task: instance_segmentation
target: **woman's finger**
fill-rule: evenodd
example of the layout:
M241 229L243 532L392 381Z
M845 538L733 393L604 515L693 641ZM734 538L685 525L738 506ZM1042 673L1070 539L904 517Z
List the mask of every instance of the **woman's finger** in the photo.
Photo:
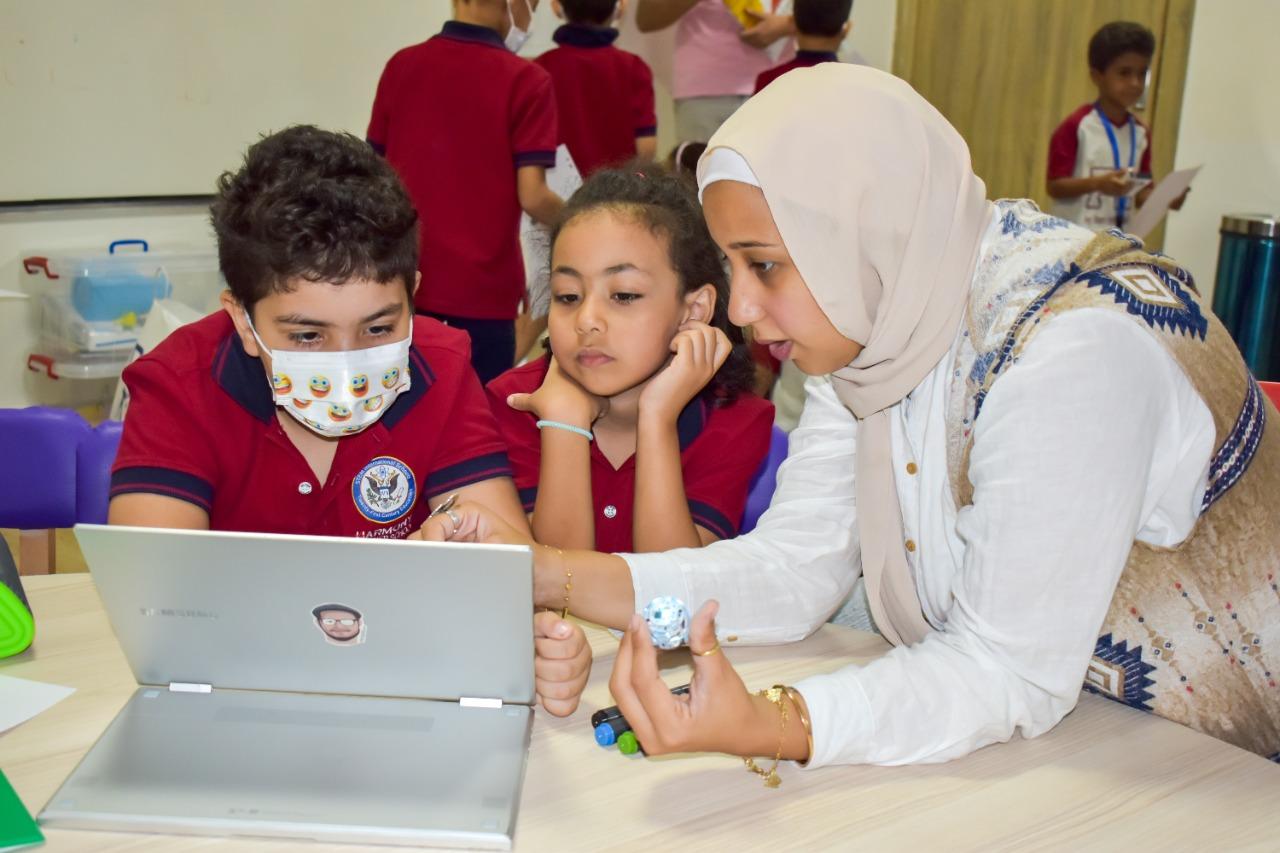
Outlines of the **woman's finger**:
M690 625L689 649L692 657L695 681L704 682L709 688L719 681L725 669L729 664L720 647L716 634L715 618L719 608L718 601L713 599L707 601L696 613Z
M634 665L637 649L636 638L643 634L645 643L649 645L649 653L654 654L643 619L634 613L621 640L610 681L610 689L620 711L626 719L641 743L656 746L655 732L644 704L634 687Z

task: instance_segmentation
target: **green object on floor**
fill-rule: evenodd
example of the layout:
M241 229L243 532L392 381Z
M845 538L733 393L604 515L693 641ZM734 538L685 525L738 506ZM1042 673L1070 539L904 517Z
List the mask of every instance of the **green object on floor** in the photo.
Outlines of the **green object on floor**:
M6 851L44 843L44 837L35 821L25 807L1 771L0 773L0 851Z
M34 636L35 628L34 620L15 564L6 542L0 539L0 660L20 653L30 646Z

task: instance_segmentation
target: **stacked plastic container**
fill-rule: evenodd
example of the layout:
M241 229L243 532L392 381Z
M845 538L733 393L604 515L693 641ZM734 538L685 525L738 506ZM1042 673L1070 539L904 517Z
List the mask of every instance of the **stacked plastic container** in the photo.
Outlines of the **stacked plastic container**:
M117 378L134 353L140 332L156 300L175 298L203 313L214 310L223 285L214 251L152 252L144 240L116 240L102 253L50 253L29 255L22 263L26 274L41 280L29 282L28 291L37 301L39 321L38 345L28 354L27 367L56 380L105 380Z

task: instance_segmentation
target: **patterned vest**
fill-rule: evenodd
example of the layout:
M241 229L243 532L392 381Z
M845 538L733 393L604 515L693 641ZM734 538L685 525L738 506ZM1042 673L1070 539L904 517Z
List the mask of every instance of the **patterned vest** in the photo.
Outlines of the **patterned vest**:
M1142 243L1114 230L1094 236L1070 262L1059 263L1053 273L992 289L976 285L967 319L973 369L961 371L948 413L949 470L958 508L971 504L973 491L967 475L972 427L992 386L1032 340L1045 316L1082 308L1103 308L1125 314L1152 334L1182 369L1212 414L1217 436L1200 515L1189 536L1175 548L1163 548L1135 541L1121 576L1086 673L1085 689L1177 722L1280 762L1280 430L1280 416L1251 376L1229 334L1211 312L1202 308L1190 275L1161 254L1144 252ZM1000 203L1005 233L1069 227L1026 203Z

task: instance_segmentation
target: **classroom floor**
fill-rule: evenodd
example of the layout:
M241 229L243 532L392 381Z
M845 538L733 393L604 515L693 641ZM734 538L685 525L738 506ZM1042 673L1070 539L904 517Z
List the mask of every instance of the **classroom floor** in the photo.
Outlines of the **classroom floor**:
M71 529L60 529L56 531L55 559L56 573L86 572L87 568L81 551ZM0 529L0 534L8 545L16 560L19 549L18 531L13 529Z

